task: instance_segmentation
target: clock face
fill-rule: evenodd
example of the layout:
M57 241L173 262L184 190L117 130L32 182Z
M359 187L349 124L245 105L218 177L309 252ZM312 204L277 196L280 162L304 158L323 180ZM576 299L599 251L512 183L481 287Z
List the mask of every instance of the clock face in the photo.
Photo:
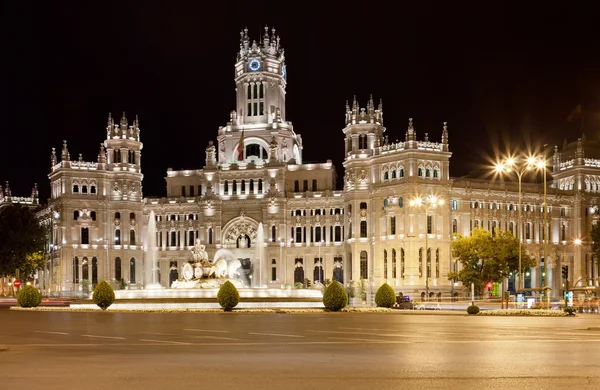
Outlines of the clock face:
M282 75L285 81L287 78L287 74L286 67L284 64L282 67Z
M259 60L255 59L252 59L249 63L248 65L250 70L252 71L256 71L260 68L260 64Z

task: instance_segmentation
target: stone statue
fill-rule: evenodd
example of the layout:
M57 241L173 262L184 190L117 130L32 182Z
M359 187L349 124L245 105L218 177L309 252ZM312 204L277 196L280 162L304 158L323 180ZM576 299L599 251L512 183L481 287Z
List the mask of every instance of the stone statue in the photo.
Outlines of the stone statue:
M193 257L195 261L199 261L206 260L208 259L208 255L204 245L200 243L200 239L196 239L195 245L194 246L191 251Z

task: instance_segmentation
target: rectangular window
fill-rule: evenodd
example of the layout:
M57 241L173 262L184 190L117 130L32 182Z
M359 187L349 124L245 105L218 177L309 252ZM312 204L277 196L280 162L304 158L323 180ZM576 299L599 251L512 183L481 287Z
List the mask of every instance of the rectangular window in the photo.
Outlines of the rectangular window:
M366 238L367 236L367 221L361 221L360 224L360 237L362 238Z
M258 103L255 102L253 106L254 111L253 112L253 116L257 116L258 114Z
M247 103L247 116L251 116L252 115L251 111L252 105L251 103Z
M89 244L89 232L88 228L81 228L81 244Z
M432 234L432 216L428 215L427 218L427 234Z
M391 235L395 235L396 233L396 218L397 217L394 216L390 217L390 233Z
M456 200L452 200L452 210L457 210L458 208L458 201Z
M262 102L259 103L260 111L259 110L260 114L260 115L264 115L264 103Z

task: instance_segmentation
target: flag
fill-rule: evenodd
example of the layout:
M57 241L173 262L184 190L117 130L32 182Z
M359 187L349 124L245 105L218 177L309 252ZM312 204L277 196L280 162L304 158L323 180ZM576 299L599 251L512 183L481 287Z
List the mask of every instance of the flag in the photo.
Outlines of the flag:
M567 119L567 121L571 121L575 118L580 117L582 114L582 104L579 104L572 110Z
M244 130L242 130L242 133L239 141L238 148L238 159L239 161L243 161L244 159Z

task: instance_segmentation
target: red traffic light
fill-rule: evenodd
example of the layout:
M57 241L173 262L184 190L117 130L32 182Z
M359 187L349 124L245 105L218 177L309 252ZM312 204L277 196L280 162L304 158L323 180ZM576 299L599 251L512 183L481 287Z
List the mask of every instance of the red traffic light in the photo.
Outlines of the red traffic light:
M486 287L489 289L493 288L492 287L492 282L487 282Z

